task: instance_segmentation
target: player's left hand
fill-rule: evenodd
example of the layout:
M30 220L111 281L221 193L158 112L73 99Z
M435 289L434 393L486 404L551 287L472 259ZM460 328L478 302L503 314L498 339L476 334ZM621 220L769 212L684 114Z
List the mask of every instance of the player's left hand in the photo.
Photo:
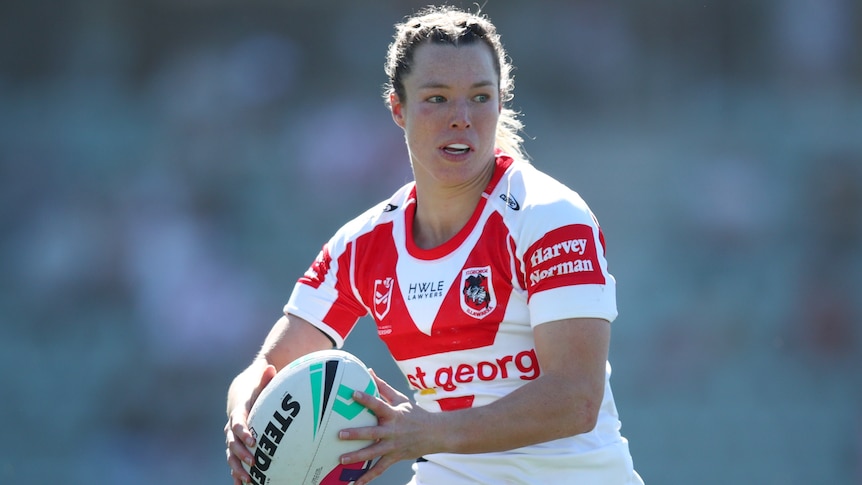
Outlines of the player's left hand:
M409 398L378 377L372 369L371 373L378 387L381 399L360 391L354 392L354 400L371 410L378 418L378 426L346 429L340 432L339 438L346 440L371 440L375 443L359 450L341 456L341 464L349 464L379 458L376 462L354 485L364 485L378 477L393 464L403 460L413 460L435 450L427 430L433 429L434 414L415 406Z

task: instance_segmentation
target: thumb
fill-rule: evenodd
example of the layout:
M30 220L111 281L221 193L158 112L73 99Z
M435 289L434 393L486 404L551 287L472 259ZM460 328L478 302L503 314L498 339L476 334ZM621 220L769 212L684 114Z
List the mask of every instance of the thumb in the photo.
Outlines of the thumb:
M257 401L257 399L264 388L270 383L277 373L276 368L270 364L266 366L261 374L260 380L258 384L253 393L252 397L250 401L252 404Z
M262 389L268 385L270 381L274 378L277 373L276 367L270 364L267 365L262 373L259 388Z

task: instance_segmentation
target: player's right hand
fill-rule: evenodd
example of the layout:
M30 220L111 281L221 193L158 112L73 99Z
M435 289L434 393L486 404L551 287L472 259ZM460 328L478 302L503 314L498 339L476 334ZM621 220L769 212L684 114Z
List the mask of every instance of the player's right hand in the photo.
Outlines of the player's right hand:
M248 400L234 407L230 412L224 430L226 438L226 452L227 462L230 468L232 477L235 485L239 485L250 482L250 477L243 467L243 462L249 466L253 466L254 458L251 450L255 445L255 439L248 428L247 421L251 408L263 389L272 379L277 374L274 366L268 364L264 369L257 384Z

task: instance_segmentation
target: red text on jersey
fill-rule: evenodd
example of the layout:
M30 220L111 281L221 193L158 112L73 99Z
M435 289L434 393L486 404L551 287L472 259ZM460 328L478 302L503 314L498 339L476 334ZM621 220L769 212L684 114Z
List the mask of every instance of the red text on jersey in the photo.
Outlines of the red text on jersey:
M312 264L299 281L316 289L323 283L331 265L331 258L328 247L324 246Z
M475 381L491 381L516 377L527 381L535 379L540 375L539 363L534 349L529 349L513 355L508 355L490 360L486 360L473 363L465 363L433 369L427 369L417 366L414 372L407 374L408 381L416 390L439 389L448 392L455 391L461 384L465 384Z

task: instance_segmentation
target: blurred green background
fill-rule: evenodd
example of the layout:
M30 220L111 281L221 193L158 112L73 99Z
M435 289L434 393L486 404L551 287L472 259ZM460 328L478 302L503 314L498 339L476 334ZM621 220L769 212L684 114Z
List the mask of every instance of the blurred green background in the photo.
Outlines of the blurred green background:
M402 136L381 101L384 56L394 24L424 1L31 0L0 5L0 417L0 483L229 484L223 449L224 397L229 381L248 362L321 245L343 223L411 179ZM649 484L862 484L862 6L855 0L594 1L486 1L483 9L497 25L517 68L514 107L522 111L533 163L583 194L604 227L611 270L617 278L620 316L613 325L612 384L637 469ZM379 343L370 320L363 320L346 346L403 391L407 386ZM377 482L404 484L410 467L405 462Z

